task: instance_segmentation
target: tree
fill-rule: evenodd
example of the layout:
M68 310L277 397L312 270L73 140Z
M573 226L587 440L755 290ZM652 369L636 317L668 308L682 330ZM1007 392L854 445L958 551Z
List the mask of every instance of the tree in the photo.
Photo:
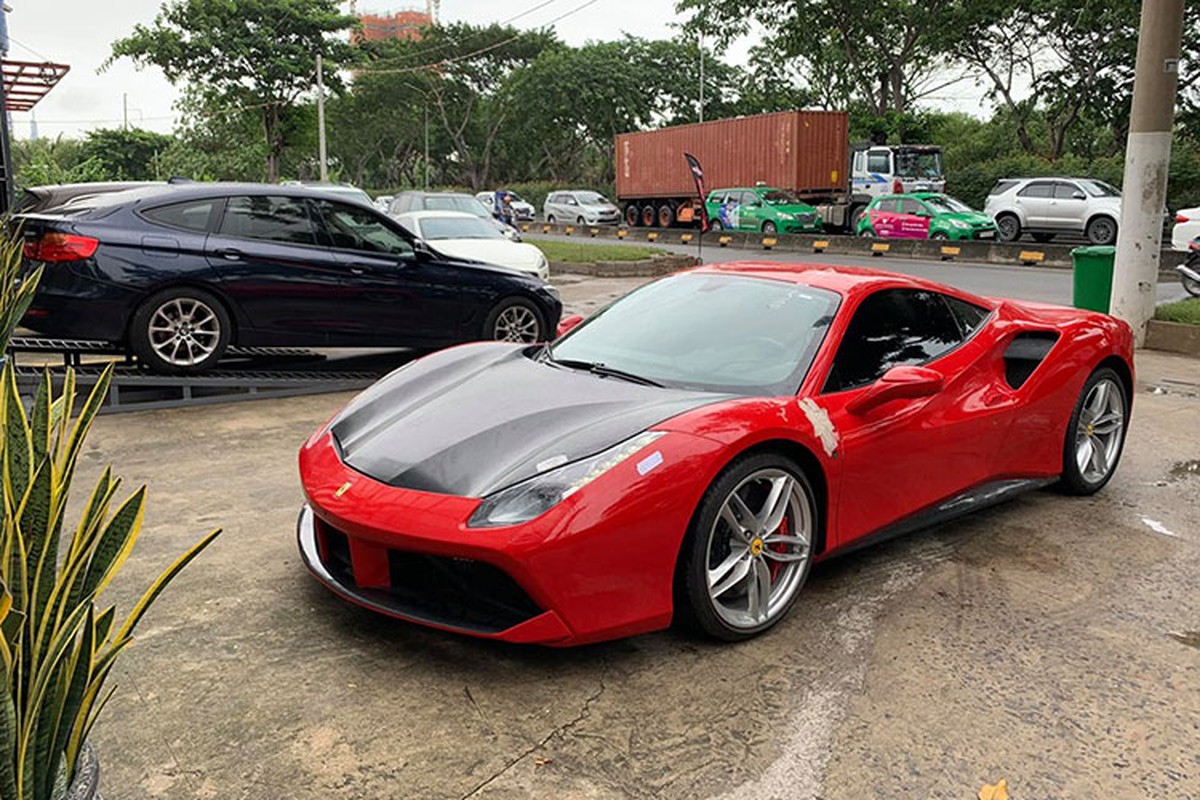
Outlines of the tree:
M161 155L174 143L174 137L135 128L131 129L97 129L86 133L81 154L85 160L94 160L111 180L155 180L165 177L160 174L159 161Z
M823 94L824 105L842 109L857 101L871 105L877 114L908 112L914 94L913 77L938 63L947 48L941 34L946 14L959 4L981 0L878 0L865 4L842 0L763 0L749 5L743 0L677 0L677 10L691 14L684 28L709 34L721 47L761 26L765 33L754 52L759 62L799 60L814 77L808 85Z
M194 92L202 92L209 104L256 111L261 123L266 180L273 182L279 178L280 157L289 143L285 118L289 109L314 88L316 55L321 54L327 62L327 85L336 90L340 85L335 66L351 62L353 49L332 36L353 26L355 19L339 12L337 0L173 0L163 6L152 26L137 25L130 36L114 42L110 61L127 56L140 66L159 66L171 83L189 82Z

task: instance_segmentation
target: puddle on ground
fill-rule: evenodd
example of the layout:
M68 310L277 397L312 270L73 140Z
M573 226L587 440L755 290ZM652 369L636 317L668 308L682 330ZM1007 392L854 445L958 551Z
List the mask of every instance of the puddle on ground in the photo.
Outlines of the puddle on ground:
M1200 476L1200 460L1192 460L1179 462L1172 466L1168 473L1168 481L1177 481L1187 477L1196 476Z
M1200 631L1186 631L1184 632L1168 632L1169 636L1179 642L1190 647L1200 649Z

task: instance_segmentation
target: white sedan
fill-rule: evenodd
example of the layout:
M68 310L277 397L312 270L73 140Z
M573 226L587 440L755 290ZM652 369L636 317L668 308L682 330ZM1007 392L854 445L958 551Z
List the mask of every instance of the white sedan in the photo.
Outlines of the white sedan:
M394 218L410 232L431 244L434 249L448 256L474 260L518 270L546 280L549 276L548 262L541 250L531 244L512 242L485 220L468 213L452 211L415 211L398 215Z
M1177 211L1172 233L1172 249L1185 252L1189 250L1189 245L1192 240L1200 235L1200 208L1188 208Z

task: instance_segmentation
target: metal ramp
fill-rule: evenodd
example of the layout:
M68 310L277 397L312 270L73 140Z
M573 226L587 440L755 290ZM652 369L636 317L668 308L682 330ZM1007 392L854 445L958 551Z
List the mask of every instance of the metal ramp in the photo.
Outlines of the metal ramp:
M156 374L140 366L119 346L104 342L15 336L9 347L21 396L32 397L48 369L53 383L59 387L67 367L74 368L79 393L89 392L108 363L117 362L101 413L186 407L209 404L359 390L366 387L413 356L412 351L389 351L363 356L338 357L304 348L232 348L216 370L190 376ZM61 365L20 363L22 353L46 362L62 357Z

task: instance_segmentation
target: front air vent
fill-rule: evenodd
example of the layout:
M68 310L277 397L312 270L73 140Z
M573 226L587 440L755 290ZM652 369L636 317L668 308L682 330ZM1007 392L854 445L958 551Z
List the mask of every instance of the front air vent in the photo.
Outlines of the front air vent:
M1006 348L1004 355L1006 380L1013 389L1018 389L1024 384L1046 357L1059 338L1059 333L1048 331L1031 331L1017 334Z

